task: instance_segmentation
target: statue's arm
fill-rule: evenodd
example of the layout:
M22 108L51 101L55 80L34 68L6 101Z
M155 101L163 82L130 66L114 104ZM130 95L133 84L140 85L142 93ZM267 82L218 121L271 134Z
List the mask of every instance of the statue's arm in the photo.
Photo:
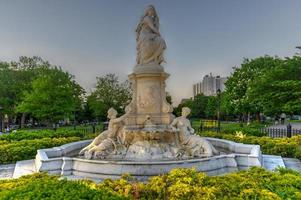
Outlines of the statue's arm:
M113 123L118 123L124 121L124 120L129 114L129 112L126 113L118 118L114 119Z
M192 128L190 121L188 119L188 126L187 126L190 132L193 133L196 131Z
M157 34L160 35L160 33L158 29L154 26L153 20L149 17L145 17L144 19L144 23L146 23L149 27L149 29L150 27L152 31Z
M177 118L175 119L174 119L170 125L170 126L172 129L176 129L178 127L176 126L178 122Z

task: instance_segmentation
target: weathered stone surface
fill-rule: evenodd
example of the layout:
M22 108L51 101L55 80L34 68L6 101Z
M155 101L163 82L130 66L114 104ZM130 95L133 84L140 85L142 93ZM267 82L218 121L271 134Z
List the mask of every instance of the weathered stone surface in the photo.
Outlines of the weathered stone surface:
M0 165L0 180L3 179L5 179L12 178L15 167L15 164L8 164L4 165Z
M276 169L277 167L281 167L285 168L285 165L281 156L269 155L262 155L263 163L264 168L265 168L272 171Z
M301 172L301 161L299 159L293 158L283 158L284 163L286 168L292 169L296 171Z
M13 175L12 177L14 178L18 178L24 175L26 175L31 174L36 172L35 161L36 160L22 160L24 161L19 161L17 162L14 170Z
M90 141L85 141L72 143L55 148L42 150L39 150L35 163L38 163L37 171L46 171L52 174L73 175L80 177L85 177L93 179L118 178L124 173L128 173L141 180L146 180L151 176L167 173L172 169L177 168L195 168L210 175L219 175L224 173L236 171L254 166L261 166L261 152L258 145L246 145L225 140L213 138L205 138L209 141L217 148L223 147L224 149L231 150L224 154L206 158L182 159L158 159L140 160L132 159L96 160L89 160L78 157L66 157L48 158L48 154L53 155L52 151L59 151L67 153L80 150L84 144L88 144ZM247 153L241 153L242 149ZM162 149L161 147L154 150Z

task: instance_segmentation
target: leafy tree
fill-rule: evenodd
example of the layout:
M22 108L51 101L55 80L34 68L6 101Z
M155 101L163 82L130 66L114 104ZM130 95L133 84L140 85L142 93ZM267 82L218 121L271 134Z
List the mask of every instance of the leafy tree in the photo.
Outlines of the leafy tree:
M108 74L102 77L97 77L97 81L96 88L87 98L87 102L89 107L92 111L94 116L102 120L106 120L106 112L110 107L114 107L119 113L123 113L126 105L130 102L131 94L130 85L128 81L122 82L119 81L117 76L113 74Z
M261 105L265 114L271 114L269 115L278 114L285 112L291 114L301 114L301 56L295 56L291 58L286 58L280 62L272 69L268 70L255 80L250 86L249 94L247 94L258 101Z
M256 81L256 79L275 67L281 62L281 59L268 56L264 56L250 60L249 59L245 59L240 68L234 68L234 71L229 78L226 83L226 89L224 98L228 100L228 103L224 105L226 105L228 111L231 110L235 113L232 114L240 114L245 117L248 113L255 113L259 114L262 109L262 104L258 100L258 98L254 98L254 95L252 95L252 88L250 87L252 83Z
M207 102L207 104L205 108L205 114L206 118L210 118L212 119L216 117L217 111L217 97L213 96L209 96Z
M0 87L1 85L0 94L0 103L4 108L4 112L10 116L10 117L15 116L18 114L16 109L17 105L21 103L24 91L31 91L31 83L37 76L40 70L40 69L49 67L49 63L43 60L39 57L29 57L21 56L18 62L4 63L0 63ZM22 113L21 127L24 122L25 118L25 113Z
M32 90L24 92L24 97L22 103L18 105L18 111L29 113L38 119L47 121L52 123L56 123L60 120L70 116L80 105L80 98L83 93L83 89L74 81L74 77L67 72L64 72L61 68L55 67L42 69L36 79L32 81Z
M172 98L170 94L168 93L170 92L166 92L166 100L171 106L173 102L172 103Z
M14 100L15 94L13 90L13 85L15 84L14 77L13 79L14 75L13 70L10 69L9 63L1 62L0 63L0 104L3 108L4 109L3 112L9 114L13 113Z

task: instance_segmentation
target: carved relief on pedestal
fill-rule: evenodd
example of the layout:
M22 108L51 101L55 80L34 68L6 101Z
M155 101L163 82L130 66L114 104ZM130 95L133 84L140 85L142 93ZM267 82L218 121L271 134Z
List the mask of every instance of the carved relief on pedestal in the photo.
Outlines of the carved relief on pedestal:
M161 101L160 88L158 82L152 80L148 80L146 81L141 81L140 80L141 84L138 88L137 95L137 113L139 114L156 113L160 113L160 107Z

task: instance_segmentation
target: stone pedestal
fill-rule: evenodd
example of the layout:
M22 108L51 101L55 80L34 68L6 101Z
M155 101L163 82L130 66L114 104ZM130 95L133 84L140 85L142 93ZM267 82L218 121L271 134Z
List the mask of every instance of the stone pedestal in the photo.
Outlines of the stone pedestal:
M132 101L128 107L130 108L130 112L129 116L125 119L126 128L135 128L139 129L144 128L145 124L161 125L159 126L165 125L166 127L170 124L173 119L173 115L171 114L173 110L172 106L166 101L165 81L169 75L164 70L162 66L154 64L150 64L146 65L139 65L135 66L133 73L129 75L129 80L131 81L132 87L133 92Z

